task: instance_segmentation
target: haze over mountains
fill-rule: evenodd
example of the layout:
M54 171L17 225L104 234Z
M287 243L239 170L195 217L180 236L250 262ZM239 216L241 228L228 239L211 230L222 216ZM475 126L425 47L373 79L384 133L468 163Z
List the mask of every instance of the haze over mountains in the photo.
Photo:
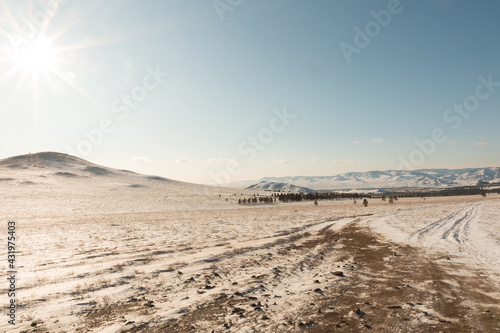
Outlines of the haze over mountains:
M483 185L500 183L500 167L489 167L487 168L450 169L395 170L385 171L353 172L332 176L319 176L271 177L264 177L251 183L255 184L247 188L251 189L288 188L304 188L314 190L339 190L362 189L401 188L436 188L451 187ZM237 187L244 187L248 182L228 184L226 185Z
M221 188L182 182L162 177L138 174L127 170L120 170L98 165L70 155L52 152L44 152L35 154L21 155L0 160L0 183L3 187L12 186L46 185L45 191L54 186L61 188L61 184L72 184L85 192L100 190L114 190L121 189L135 197L142 189L152 189L180 193L195 193L206 192L212 195L221 191L228 192ZM354 172L346 173L333 176L310 176L264 177L258 180L223 184L233 188L247 188L254 191L277 190L288 192L308 192L320 190L382 189L387 188L435 188L500 184L500 167L488 167L486 168L451 169L394 170L384 171Z

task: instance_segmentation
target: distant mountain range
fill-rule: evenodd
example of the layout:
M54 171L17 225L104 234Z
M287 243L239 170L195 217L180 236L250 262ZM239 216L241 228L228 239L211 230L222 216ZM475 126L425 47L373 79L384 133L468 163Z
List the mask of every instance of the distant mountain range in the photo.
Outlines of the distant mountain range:
M263 181L246 188L250 190L269 191L292 192L297 192L310 193L316 191L309 188L298 186L292 184L281 182L269 182Z
M289 190L304 188L310 190L339 190L362 189L423 188L440 188L466 186L473 186L500 183L500 167L489 167L487 168L451 169L394 170L384 171L356 172L346 173L334 176L314 176L308 177L304 176L284 177L265 177L255 181L249 188L256 189L270 189L274 187L278 189L291 189ZM227 186L242 187L241 185L249 182L226 184Z
M489 167L485 168L451 169L394 170L384 171L353 172L332 176L321 176L265 177L258 180L224 184L223 186L235 188L247 188L251 190L275 190L297 192L308 192L320 190L365 190L407 188L440 188L494 184L500 184L500 167ZM85 160L70 155L52 152L39 153L17 156L0 160L0 181L5 184L10 182L19 183L32 183L34 179L27 179L28 173L35 172L36 176L36 182L54 177L64 178L68 181L104 177L122 177L123 181L132 182L133 187L152 185L151 181L167 184L176 184L188 188L188 185L208 187L201 185L190 184L161 177L136 174L130 171L113 169L91 163ZM15 171L22 172L17 174L11 174Z

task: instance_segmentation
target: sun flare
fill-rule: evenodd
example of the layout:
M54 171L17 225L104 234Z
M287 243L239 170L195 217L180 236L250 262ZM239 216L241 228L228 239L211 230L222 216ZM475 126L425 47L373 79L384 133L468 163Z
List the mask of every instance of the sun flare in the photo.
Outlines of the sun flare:
M28 43L27 45L21 45L15 55L13 56L12 61L15 67L23 71L28 71L34 73L44 72L52 68L55 60L53 51L48 40L42 39L38 39Z

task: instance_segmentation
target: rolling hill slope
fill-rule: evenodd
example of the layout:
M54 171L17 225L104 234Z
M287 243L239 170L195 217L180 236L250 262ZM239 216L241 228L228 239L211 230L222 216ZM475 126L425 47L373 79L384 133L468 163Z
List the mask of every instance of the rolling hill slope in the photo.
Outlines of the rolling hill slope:
M51 152L44 152L35 154L17 156L0 160L0 189L4 195L0 207L0 211L12 211L13 206L18 212L15 216L5 216L5 218L21 218L26 214L49 212L63 215L68 214L119 213L149 211L161 211L234 208L234 201L238 199L232 195L234 190L225 188L187 183L157 176L144 175L125 170L114 169L100 165L69 155ZM19 197L25 198L20 205Z

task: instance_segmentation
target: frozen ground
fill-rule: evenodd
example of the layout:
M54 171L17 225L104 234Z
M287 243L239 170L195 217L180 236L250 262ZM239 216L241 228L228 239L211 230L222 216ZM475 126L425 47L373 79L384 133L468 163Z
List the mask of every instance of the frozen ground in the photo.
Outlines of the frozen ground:
M87 178L53 175L61 166L46 165L24 169L2 168L2 195L0 215L6 229L8 219L18 221L18 325L8 325L6 315L0 323L0 331L16 332L323 332L331 330L349 332L369 331L384 332L491 332L500 330L500 219L500 196L401 199L393 205L374 199L366 208L351 201L322 201L317 208L310 202L249 207L235 204L242 191L215 189L113 171L113 175L91 175L80 172L82 166L77 164L64 171ZM6 282L0 291L2 305L7 305ZM5 260L0 266L4 282L7 269ZM6 230L0 237L5 245Z

